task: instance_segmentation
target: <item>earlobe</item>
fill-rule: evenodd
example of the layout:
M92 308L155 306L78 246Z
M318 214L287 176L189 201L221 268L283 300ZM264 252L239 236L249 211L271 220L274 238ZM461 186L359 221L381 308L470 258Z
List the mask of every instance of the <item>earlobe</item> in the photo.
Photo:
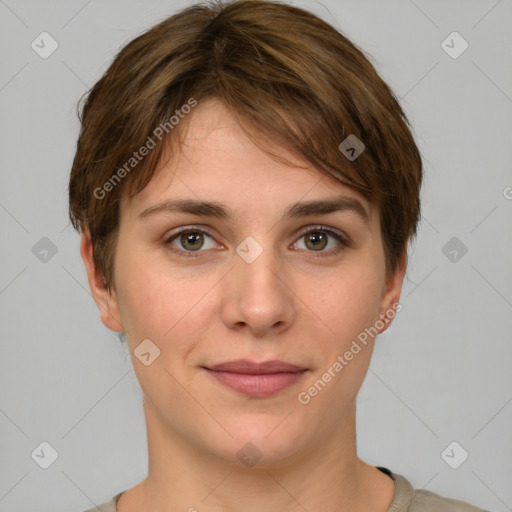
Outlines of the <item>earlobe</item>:
M93 252L93 247L89 231L85 229L81 236L80 251L86 270L90 289L93 298L100 312L100 317L104 325L108 328L114 331L125 331L121 321L117 298L115 292L108 290L101 272L94 263Z
M393 319L402 308L402 306L399 302L402 286L407 264L407 251L404 249L396 270L392 276L388 280L384 288L381 301L381 306L379 320L380 320L379 324L384 324L383 329L379 329L379 333L384 332L391 324Z

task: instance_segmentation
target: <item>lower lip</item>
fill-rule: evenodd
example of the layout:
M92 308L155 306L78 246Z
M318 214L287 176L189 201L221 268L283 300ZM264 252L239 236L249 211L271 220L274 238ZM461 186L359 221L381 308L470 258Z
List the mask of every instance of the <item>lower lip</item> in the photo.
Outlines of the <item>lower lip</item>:
M207 369L208 373L225 385L248 396L259 397L267 397L285 389L300 380L306 372L306 370L298 372L290 373L256 374L244 374L221 371L214 371Z

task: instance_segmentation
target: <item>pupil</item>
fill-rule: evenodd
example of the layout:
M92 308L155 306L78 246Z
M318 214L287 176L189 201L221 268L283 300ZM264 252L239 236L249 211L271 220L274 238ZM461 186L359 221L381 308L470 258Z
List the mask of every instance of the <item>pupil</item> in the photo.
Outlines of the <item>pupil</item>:
M325 245L325 238L326 240L325 234L321 233L314 233L309 235L308 240L308 241L312 242L314 248L315 247L319 247L319 245L322 249ZM324 242L323 244L321 243Z
M183 245L187 246L189 244L191 245L193 250L196 250L200 248L201 244L198 245L200 246L193 247L194 245L199 239L201 235L197 233L191 233L193 234L188 234L184 235L185 239L185 244Z

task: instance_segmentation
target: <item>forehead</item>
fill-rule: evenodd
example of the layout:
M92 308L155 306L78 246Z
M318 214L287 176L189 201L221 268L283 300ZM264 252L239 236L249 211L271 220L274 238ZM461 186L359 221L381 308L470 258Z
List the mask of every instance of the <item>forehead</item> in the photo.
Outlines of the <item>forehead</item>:
M271 151L287 160L292 166L273 159L249 138L228 109L219 100L209 99L200 102L185 120L183 139L178 151L170 152L171 145L168 145L154 175L147 186L129 201L123 197L122 210L133 218L153 205L174 198L186 198L205 201L212 200L228 205L230 210L240 214L263 215L271 210L281 215L288 206L300 200L309 201L319 198L342 196L352 198L360 202L371 218L376 210L360 193L340 183L279 143L272 144Z

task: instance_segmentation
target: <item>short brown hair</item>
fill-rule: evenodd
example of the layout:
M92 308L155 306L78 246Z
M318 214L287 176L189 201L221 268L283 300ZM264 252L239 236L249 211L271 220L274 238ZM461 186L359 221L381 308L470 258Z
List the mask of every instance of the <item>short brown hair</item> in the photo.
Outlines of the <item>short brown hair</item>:
M421 157L410 130L408 120L390 88L380 77L364 52L332 26L306 10L277 1L255 0L237 0L231 2L215 1L192 5L167 18L131 41L119 51L111 65L89 92L81 113L77 107L81 128L69 183L70 217L75 230L90 230L95 264L102 270L107 289L113 288L113 255L118 232L120 200L124 193L135 194L144 188L155 172L165 144L159 142L130 170L125 164L134 158L134 151L148 143L159 126L167 127L164 142L175 141L184 122L170 127L170 120L187 103L213 97L222 101L237 118L247 135L272 157L277 157L262 142L280 141L320 170L359 192L379 209L387 276L394 272L420 220L420 190L423 174ZM364 151L353 161L338 146L350 135L356 136L365 146Z

